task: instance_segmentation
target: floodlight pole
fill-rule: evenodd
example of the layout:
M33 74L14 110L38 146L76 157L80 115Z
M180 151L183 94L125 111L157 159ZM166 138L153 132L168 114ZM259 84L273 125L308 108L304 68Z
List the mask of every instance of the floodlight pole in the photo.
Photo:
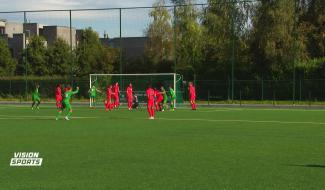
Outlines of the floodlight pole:
M73 74L74 76L73 69L74 63L73 58L73 54L72 56L73 52L72 39L72 12L73 11L69 10L69 23L70 27L69 25L70 33L70 54L71 58L70 56L72 62L71 63L71 69L70 67L71 77L70 75L71 79L71 84L73 88Z
M294 5L295 7L294 16L294 20L293 35L294 39L293 48L293 54L292 58L293 62L293 87L292 98L293 104L295 104L296 92L296 68L295 68L297 52L297 37L298 39L297 32L297 3L296 0Z
M27 100L27 56L26 41L26 34L24 31L24 42L25 56L24 60L25 64L25 96ZM24 12L24 23L27 23L27 19L26 12Z
M119 69L120 74L122 74L123 73L122 68L123 70L122 63L122 10L120 7L119 12L119 41L120 39L119 45L120 49L119 64L120 68ZM122 77L120 77L120 81L119 82L121 86L121 88L123 88L122 83Z

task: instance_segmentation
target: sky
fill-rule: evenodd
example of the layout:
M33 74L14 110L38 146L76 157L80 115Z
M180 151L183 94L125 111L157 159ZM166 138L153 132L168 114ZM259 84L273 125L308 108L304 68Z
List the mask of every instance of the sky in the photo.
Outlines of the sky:
M17 11L44 10L54 9L58 10L104 8L115 8L151 6L156 0L0 0L0 12ZM111 37L119 37L119 14L118 10L113 10L107 11L80 11L72 12L72 26L75 28L82 29L87 27L91 27L95 30L102 36L106 32ZM133 9L131 10L122 10L122 37L136 37L143 36L145 30L152 19L148 16L150 9ZM46 25L50 25L69 26L69 12L41 12L37 13L27 13L27 22L35 22ZM23 13L0 13L0 19L4 19L15 22L23 22L24 18ZM194 0L195 3L206 3L207 0ZM168 0L165 4L171 4Z

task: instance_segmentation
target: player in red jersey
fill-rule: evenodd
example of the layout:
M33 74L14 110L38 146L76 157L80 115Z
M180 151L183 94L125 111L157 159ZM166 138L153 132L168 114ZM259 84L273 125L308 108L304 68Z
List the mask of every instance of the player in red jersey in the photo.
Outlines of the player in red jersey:
M105 101L105 109L106 111L110 110L111 111L113 107L113 105L111 101L111 99L114 93L113 93L112 89L112 85L110 85L107 87L107 91L106 93L107 97Z
M151 86L152 85L148 85L148 89L146 90L147 100L148 100L147 105L147 110L149 114L149 119L154 119L155 112L154 107L154 103L155 95L154 91Z
M114 86L114 95L113 93L114 101L114 108L118 108L120 104L119 101L119 93L120 95L119 85L117 81Z
M160 111L162 110L162 106L161 104L164 98L163 97L162 93L155 88L154 90L156 98L155 107L156 107L156 111Z
M188 86L189 94L190 102L192 109L192 110L196 110L196 101L195 103L196 97L196 92L195 87L192 82L189 82L189 88Z
M127 99L128 105L128 110L131 110L132 109L133 97L133 91L132 84L130 83L126 90Z
M61 84L58 84L56 87L55 91L56 105L57 109L61 109L62 107L62 93Z

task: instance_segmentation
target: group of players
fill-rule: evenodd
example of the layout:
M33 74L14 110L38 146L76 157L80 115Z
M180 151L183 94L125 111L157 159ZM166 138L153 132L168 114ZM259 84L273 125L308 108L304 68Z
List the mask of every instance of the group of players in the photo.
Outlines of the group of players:
M104 102L105 109L106 111L110 110L111 111L116 108L119 108L120 104L120 88L118 82L117 82L113 85L108 85L108 86L106 90L106 98ZM96 106L96 101L97 93L102 93L102 91L98 89L97 89L95 85L94 85L89 89L90 101L90 106L91 108L95 108ZM130 110L132 109L133 97L133 93L132 84L130 83L126 90L127 94L128 108Z
M146 91L147 103L147 110L149 115L149 119L154 119L155 115L155 111L165 111L167 107L168 96L166 90L162 85L159 89L149 85ZM62 114L65 109L68 111L64 119L68 120L72 113L71 100L72 95L76 94L80 91L78 86L74 92L70 86L65 87L63 94L61 84L57 84L55 91L56 105L58 112L56 119L57 121ZM119 85L117 82L113 85L108 85L106 92L106 98L104 102L105 108L106 111L110 110L111 111L116 108L119 108L120 104L120 90ZM131 82L126 89L126 98L127 102L128 110L131 110L139 105L137 96L133 92L133 88ZM189 82L188 90L189 92L189 97L192 110L196 110L196 91L194 86L192 82ZM97 93L103 93L93 85L89 90L90 99L92 108L95 108L96 104L96 99ZM39 89L39 85L36 85L35 91L33 92L32 97L33 102L32 105L32 109L36 108L39 109L40 100ZM170 110L173 111L176 109L174 104L176 97L174 89L169 85L170 105Z

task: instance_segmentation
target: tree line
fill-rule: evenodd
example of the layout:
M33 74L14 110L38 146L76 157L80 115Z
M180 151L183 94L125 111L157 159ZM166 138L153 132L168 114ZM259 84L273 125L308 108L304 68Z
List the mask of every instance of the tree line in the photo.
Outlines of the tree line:
M269 79L276 80L291 79L295 72L295 77L312 78L325 78L325 0L266 0L246 1L208 0L207 5L203 7L193 5L193 0L172 0L175 8L165 7L166 3L164 0L156 0L154 7L149 15L152 19L144 33L147 38L144 54L136 59L128 60L122 55L123 73L171 72L176 71L191 80L195 76L199 79L227 79L231 76L233 64L235 79ZM0 76L24 75L26 70L28 75L46 76L57 75L61 76L74 75L80 77L86 76L90 73L119 73L120 55L119 49L106 47L100 43L98 34L90 28L85 28L82 39L73 51L63 39L57 39L53 46L47 48L44 46L45 40L39 36L32 37L27 47L23 52L20 60L13 59L6 43L0 39Z
M82 33L82 38L75 49L72 49L68 43L62 39L58 38L52 46L47 47L45 39L41 36L34 36L30 38L26 48L22 52L19 61L12 58L8 45L5 41L0 39L0 76L7 76L23 75L34 76L65 76L88 77L90 73L112 73L114 66L117 62L119 54L117 49L103 46L100 41L97 33L90 28L85 28Z

